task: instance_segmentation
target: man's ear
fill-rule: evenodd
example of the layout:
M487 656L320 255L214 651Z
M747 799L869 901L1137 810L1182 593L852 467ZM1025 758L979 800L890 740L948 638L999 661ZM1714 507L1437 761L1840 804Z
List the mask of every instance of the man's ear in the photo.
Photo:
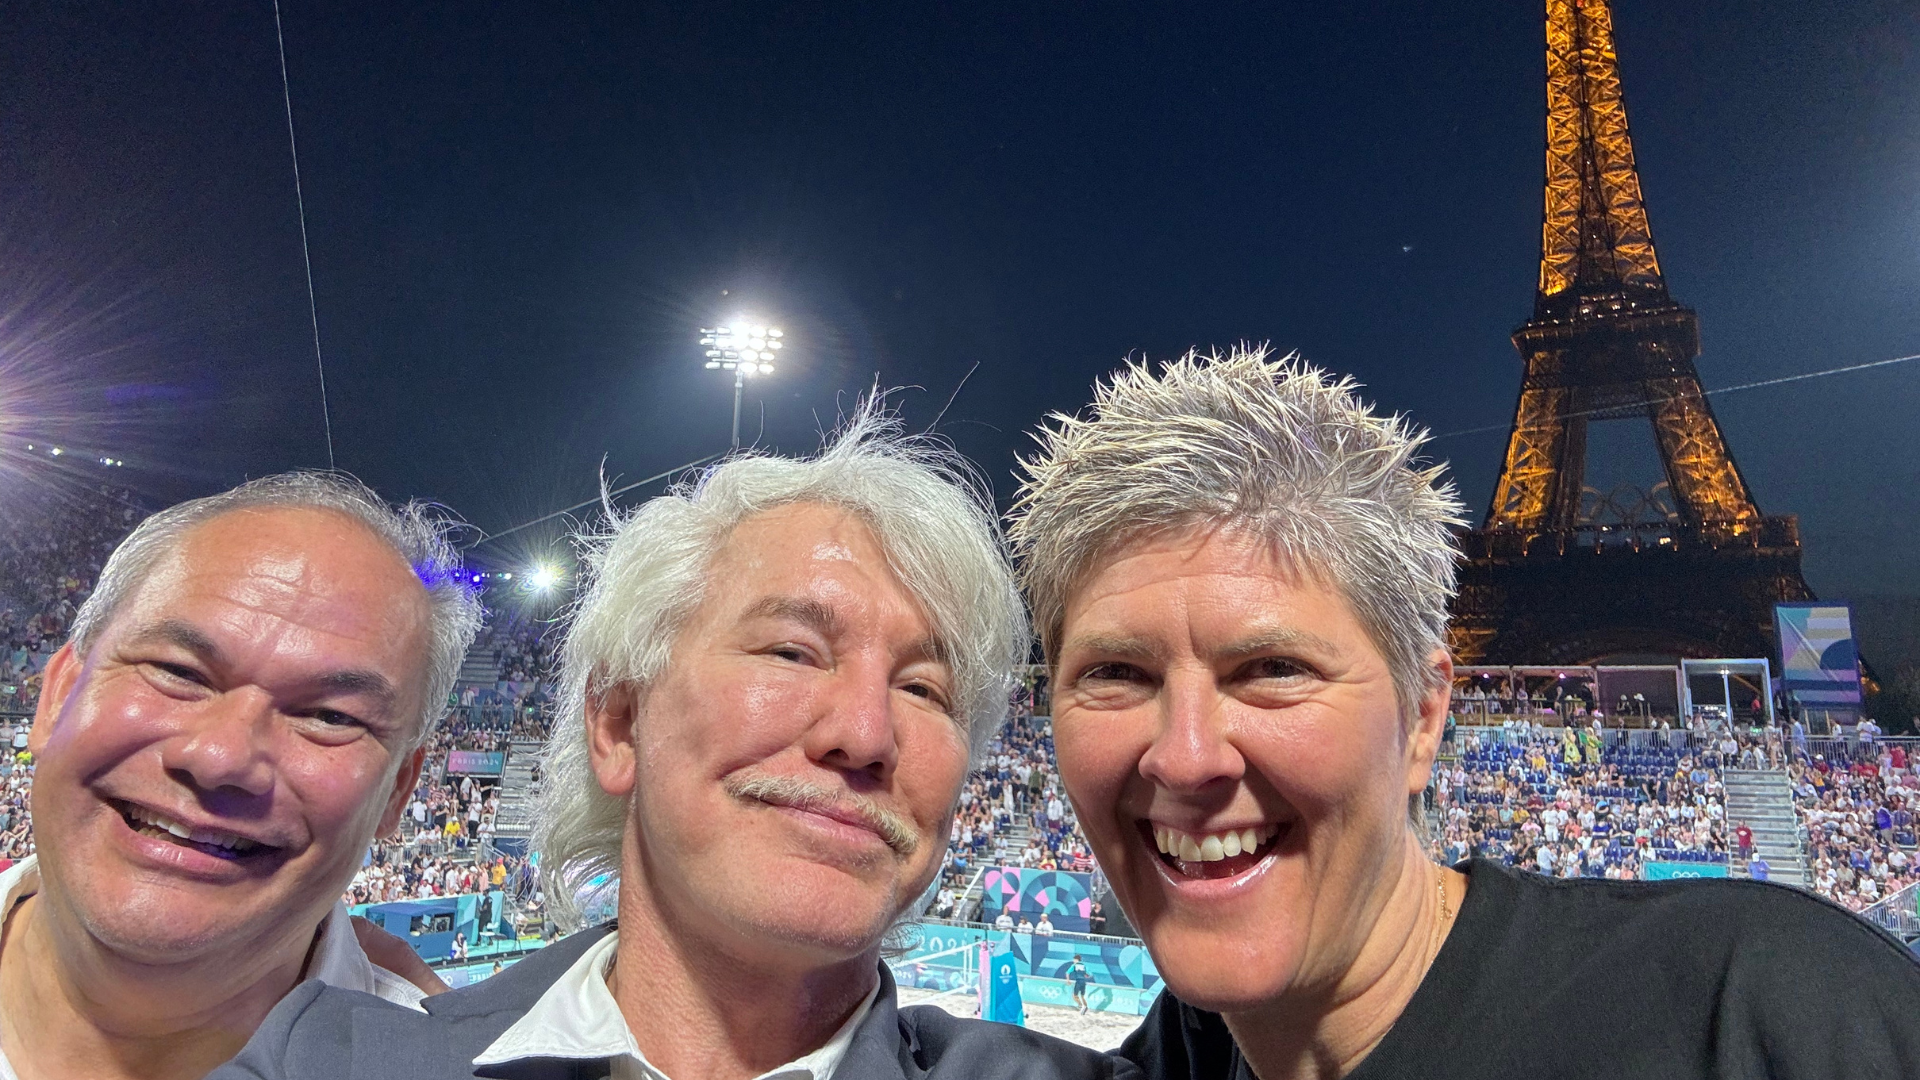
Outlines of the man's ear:
M1417 711L1411 722L1406 779L1409 796L1417 795L1427 788L1443 734L1451 700L1453 666L1450 654L1443 646L1428 656L1429 687L1420 700Z
M397 771L387 804L382 813L374 839L388 837L396 829L409 797L416 788L424 763L426 747L422 744L408 754Z
M77 686L84 667L84 663L69 640L50 658L43 674L42 691L37 702L29 739L29 750L37 758L51 739L67 700Z
M635 783L636 757L634 746L634 725L638 714L640 694L630 683L611 687L589 695L584 718L590 761L599 785L609 796L624 799L631 794Z

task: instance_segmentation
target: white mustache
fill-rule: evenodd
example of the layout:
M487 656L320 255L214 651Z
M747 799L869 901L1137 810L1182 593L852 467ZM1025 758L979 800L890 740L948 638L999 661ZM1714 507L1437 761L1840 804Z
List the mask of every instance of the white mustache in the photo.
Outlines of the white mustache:
M737 798L751 799L808 811L832 810L839 814L855 817L881 837L893 850L904 856L913 854L920 844L920 836L904 817L879 805L872 800L852 793L834 791L823 786L793 777L759 775L743 776L736 774L726 778L723 784L726 791Z

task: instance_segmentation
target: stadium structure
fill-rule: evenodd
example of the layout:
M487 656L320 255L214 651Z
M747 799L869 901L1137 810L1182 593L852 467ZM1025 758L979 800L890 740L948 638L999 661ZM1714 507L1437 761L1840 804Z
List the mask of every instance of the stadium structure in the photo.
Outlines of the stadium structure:
M1911 943L1920 941L1920 814L1893 791L1920 772L1920 739L1869 739L1780 724L1770 690L1775 604L1809 600L1795 518L1762 514L1728 449L1696 374L1697 316L1668 295L1640 193L1605 0L1547 0L1548 148L1542 251L1533 317L1512 335L1526 367L1503 467L1483 525L1462 537L1467 556L1451 632L1459 664L1441 764L1425 804L1436 856L1486 858L1565 877L1757 876L1814 890ZM904 1001L1013 1018L1031 1004L1029 1023L1092 1045L1113 1045L1151 1006L1164 985L1071 817L1048 817L1058 785L1045 671L1028 671L1016 715L991 748L1003 759L968 776L981 795L959 811L992 827L955 836L928 897L936 906L904 932L888 959ZM401 834L378 843L346 897L356 912L404 937L453 986L488 978L555 937L534 874L529 818L540 780L535 766L554 720L547 622L513 615L554 583L550 571L518 583L512 573L474 574L495 617L468 654ZM59 497L10 498L0 527L0 726L23 740L44 668L109 552L147 508L90 472ZM1599 421L1649 421L1666 478L1645 491L1599 491L1586 483L1588 427ZM0 760L0 805L19 809L0 823L0 860L31 854L30 757ZM87 467L119 468L112 456L84 455Z
M1467 664L1589 664L1628 657L1774 657L1774 604L1814 599L1802 575L1797 519L1761 512L1710 408L1693 361L1700 351L1697 314L1672 299L1655 250L1629 135L1609 6L1604 0L1548 0L1546 169L1541 253L1533 316L1511 335L1525 368L1503 464L1483 525L1461 536L1465 555L1451 631L1454 654ZM1646 489L1625 485L1603 492L1587 484L1589 429L1608 421L1651 422L1664 477Z

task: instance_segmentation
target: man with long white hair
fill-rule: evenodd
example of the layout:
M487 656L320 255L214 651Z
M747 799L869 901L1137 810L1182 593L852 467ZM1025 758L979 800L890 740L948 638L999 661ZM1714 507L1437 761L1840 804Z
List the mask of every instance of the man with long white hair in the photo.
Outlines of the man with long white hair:
M644 1077L650 1080L850 1080L855 1077L1129 1075L1132 1065L1013 1027L954 1018L931 1006L900 1011L880 952L890 929L915 906L941 867L952 815L968 765L1004 720L1015 667L1029 648L1025 619L989 506L961 460L925 441L899 438L869 403L818 457L737 456L586 539L587 582L562 649L562 706L546 762L536 836L548 901L562 922L579 920L583 892L616 889L618 922L579 932L478 986L430 999L420 1020L357 995L308 987L290 998L237 1062L230 1075L396 1077Z

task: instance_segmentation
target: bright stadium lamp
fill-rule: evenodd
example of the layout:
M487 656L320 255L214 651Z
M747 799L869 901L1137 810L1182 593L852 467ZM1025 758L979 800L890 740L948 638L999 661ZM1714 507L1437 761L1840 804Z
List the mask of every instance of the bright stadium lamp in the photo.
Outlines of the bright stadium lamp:
M776 352L784 347L784 333L780 328L761 325L741 315L725 325L702 329L699 344L704 347L704 369L732 371L735 377L731 435L731 447L737 449L740 444L740 413L745 382L748 377L773 374Z
M550 566L542 564L533 567L526 576L526 587L531 591L543 593L550 591L559 581L559 573Z

